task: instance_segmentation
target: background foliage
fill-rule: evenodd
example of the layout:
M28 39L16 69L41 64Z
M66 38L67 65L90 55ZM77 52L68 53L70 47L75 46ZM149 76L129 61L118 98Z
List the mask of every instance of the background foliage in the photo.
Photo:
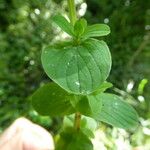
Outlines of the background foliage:
M111 50L113 61L112 71L108 80L114 84L114 88L112 90L121 95L130 103L135 107L139 114L141 124L136 132L127 132L124 130L116 129L104 124L100 124L100 129L95 133L96 137L93 141L95 143L95 147L100 146L104 149L114 149L123 150L118 146L123 143L126 150L132 147L144 146L148 150L150 140L149 135L150 137L150 91L149 93L150 85L149 83L150 79L150 68L149 70L150 61L150 1L144 2L141 0L119 0L115 1L109 0L76 0L77 3L78 15L83 16L88 20L89 24L103 22L107 24L111 27L111 35L105 38ZM32 108L28 96L43 83L49 80L42 69L40 58L41 50L43 46L65 37L67 36L53 25L50 18L57 13L67 14L67 5L65 0L26 0L22 1L14 0L0 0L0 83L0 128L1 132L5 128L16 118L20 116L24 116L42 125L53 132L54 134L58 132L60 118L40 117Z

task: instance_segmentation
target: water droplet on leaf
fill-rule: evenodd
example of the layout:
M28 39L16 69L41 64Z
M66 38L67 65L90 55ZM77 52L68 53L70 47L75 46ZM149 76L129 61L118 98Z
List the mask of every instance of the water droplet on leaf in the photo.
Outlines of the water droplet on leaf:
M77 81L74 83L79 86L81 84Z

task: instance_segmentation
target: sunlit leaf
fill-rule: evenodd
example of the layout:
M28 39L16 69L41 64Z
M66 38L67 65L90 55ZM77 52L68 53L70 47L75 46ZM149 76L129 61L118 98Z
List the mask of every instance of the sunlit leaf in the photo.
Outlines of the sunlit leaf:
M101 93L96 95L84 97L84 99L82 99L77 103L76 108L79 111L84 115L92 117L98 121L102 121L116 127L128 129L136 127L138 124L138 116L134 108L124 101L123 100L122 98L116 95L112 94ZM92 105L91 103L92 101Z
M80 19L75 23L74 30L75 35L78 37L83 34L87 26L87 21L86 20L82 18L83 19Z
M136 112L133 108L132 106L131 106L127 103L120 97L116 95L112 94L101 94L100 93L99 98L102 102L102 108L98 118L97 119L97 120L105 122L114 126L122 128L129 129L136 127L138 124L138 116Z
M67 33L72 36L73 34L73 26L68 22L66 18L60 15L57 15L52 18L52 19L61 29Z
M95 37L104 36L108 35L110 33L110 29L108 25L104 24L93 24L95 25L88 26L85 31L83 35L82 36L83 39L87 39L91 37Z
M43 66L45 71L49 77L63 88L69 92L77 94L82 94L84 95L89 94L93 92L99 88L101 84L105 81L109 74L111 67L111 56L108 48L105 42L96 40L97 39L90 39L80 44L82 45L74 46L70 45L63 48L55 48L50 46L45 48L42 52L42 56L41 57Z

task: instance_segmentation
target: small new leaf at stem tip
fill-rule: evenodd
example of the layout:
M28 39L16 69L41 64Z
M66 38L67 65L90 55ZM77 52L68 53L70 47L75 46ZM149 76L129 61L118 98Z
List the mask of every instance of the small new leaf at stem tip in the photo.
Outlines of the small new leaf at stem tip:
M61 15L57 15L52 18L53 22L59 26L62 30L71 36L76 40L74 41L80 41L78 40L82 39L82 41L87 39L96 37L105 36L109 34L110 32L110 27L108 25L104 24L99 24L89 25L88 27L86 19L82 18L76 21L74 25L73 25L69 22L68 21L66 18Z
M72 36L73 36L73 26L69 23L67 19L61 15L57 15L52 18L53 22L59 26L62 30Z
M86 20L82 18L83 19L78 19L80 20L76 21L74 28L74 33L77 38L79 38L84 32L87 26L87 21Z

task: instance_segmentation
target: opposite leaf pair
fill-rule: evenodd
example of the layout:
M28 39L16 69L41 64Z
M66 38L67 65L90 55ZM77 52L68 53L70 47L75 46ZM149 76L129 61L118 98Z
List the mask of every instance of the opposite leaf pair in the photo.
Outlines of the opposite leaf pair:
M96 24L88 26L87 23L87 22L84 18L77 20L74 26L72 24L68 22L66 18L60 15L55 15L57 16L54 16L52 20L65 32L71 36L76 39L85 40L89 38L103 36L108 35L110 33L110 29L108 25L104 24Z
M138 117L136 112L131 106L126 103L119 97L117 95L105 93L93 94L86 96L79 96L77 97L76 95L70 94L58 86L57 84L53 83L48 83L36 91L32 96L32 102L35 109L38 112L42 115L55 116L63 116L75 113L75 112L79 112L84 115L93 118L98 122L102 121L114 126L127 129L131 128L136 126L138 121Z

